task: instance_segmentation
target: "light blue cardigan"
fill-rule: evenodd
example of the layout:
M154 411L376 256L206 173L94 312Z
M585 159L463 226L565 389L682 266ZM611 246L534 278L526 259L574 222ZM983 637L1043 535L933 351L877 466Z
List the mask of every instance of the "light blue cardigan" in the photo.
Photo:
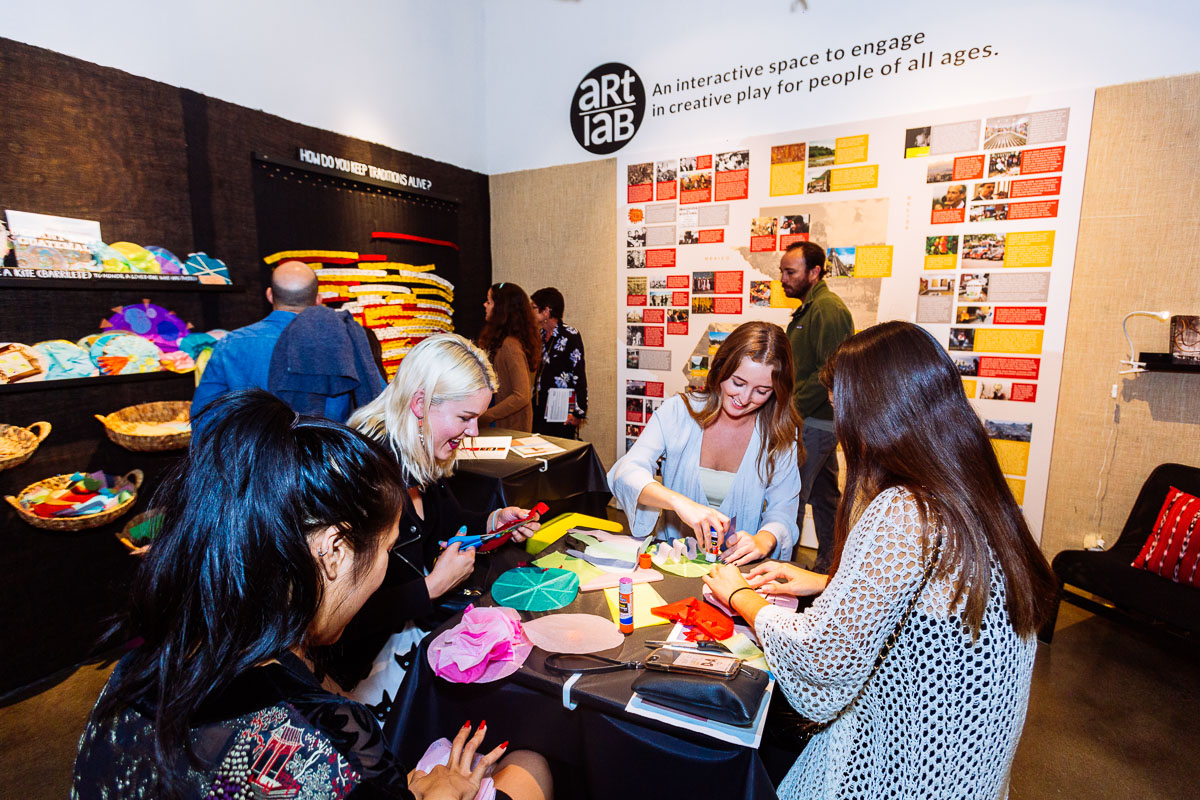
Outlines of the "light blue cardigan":
M644 488L653 481L658 460L665 455L661 468L663 485L703 505L709 505L699 478L699 463L703 432L688 412L683 398L677 395L663 403L653 415L630 450L608 472L609 485L620 506L629 517L632 535L641 538L657 532L659 538L670 540L693 535L674 513L660 514L660 510L638 504L637 500ZM765 487L756 467L761 438L757 430L752 436L729 491L719 510L727 516L736 517L737 529L753 534L763 530L770 532L776 539L776 545L770 556L777 559L789 560L798 539L796 519L801 484L797 465L795 445L777 457L772 483Z

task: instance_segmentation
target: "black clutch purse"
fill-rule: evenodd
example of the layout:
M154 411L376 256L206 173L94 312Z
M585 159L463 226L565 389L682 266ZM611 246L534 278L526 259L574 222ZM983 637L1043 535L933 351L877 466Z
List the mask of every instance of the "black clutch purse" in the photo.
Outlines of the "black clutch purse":
M768 683L767 673L754 668L742 667L734 678L728 680L687 673L647 670L633 681L632 688L635 693L656 704L717 722L739 726L748 726L753 722L757 714Z

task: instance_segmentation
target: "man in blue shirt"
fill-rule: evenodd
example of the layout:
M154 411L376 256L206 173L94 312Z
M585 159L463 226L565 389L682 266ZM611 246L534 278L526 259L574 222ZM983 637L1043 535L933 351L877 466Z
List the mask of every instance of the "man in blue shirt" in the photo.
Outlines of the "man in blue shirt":
M193 397L191 412L193 418L209 403L217 397L230 391L253 388L268 390L268 375L273 351L282 332L298 314L317 302L318 283L315 273L306 263L290 259L278 265L273 272L270 285L264 294L274 310L259 322L231 331L216 344ZM338 402L348 406L348 398L335 398Z

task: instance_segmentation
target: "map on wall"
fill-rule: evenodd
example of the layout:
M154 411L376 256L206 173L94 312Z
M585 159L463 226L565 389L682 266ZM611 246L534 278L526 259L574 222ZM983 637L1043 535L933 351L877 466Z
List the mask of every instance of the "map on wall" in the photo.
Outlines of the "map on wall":
M625 435L618 450L630 447L660 402L687 387L703 385L710 359L729 331L750 318L786 325L798 301L786 296L779 281L779 258L793 242L812 241L826 250L828 286L845 301L859 330L883 320L902 319L922 325L944 345L959 368L967 396L983 420L1003 470L1036 535L1040 537L1091 113L1090 91L989 102L973 106L754 137L716 147L627 154L618 159L618 294L624 334L617 365L625 400L618 410Z

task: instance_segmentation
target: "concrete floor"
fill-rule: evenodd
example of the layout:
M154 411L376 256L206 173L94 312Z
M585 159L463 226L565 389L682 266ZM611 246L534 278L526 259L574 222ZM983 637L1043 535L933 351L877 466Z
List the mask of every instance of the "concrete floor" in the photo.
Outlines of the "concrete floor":
M1163 634L1145 633L1063 604L1053 645L1040 644L1033 681L1030 709L1012 775L1012 800L1062 798L1165 800L1195 800L1200 788L1200 648ZM87 665L74 671L51 688L0 709L0 797L24 800L60 799L68 795L77 742L87 716L110 670Z

